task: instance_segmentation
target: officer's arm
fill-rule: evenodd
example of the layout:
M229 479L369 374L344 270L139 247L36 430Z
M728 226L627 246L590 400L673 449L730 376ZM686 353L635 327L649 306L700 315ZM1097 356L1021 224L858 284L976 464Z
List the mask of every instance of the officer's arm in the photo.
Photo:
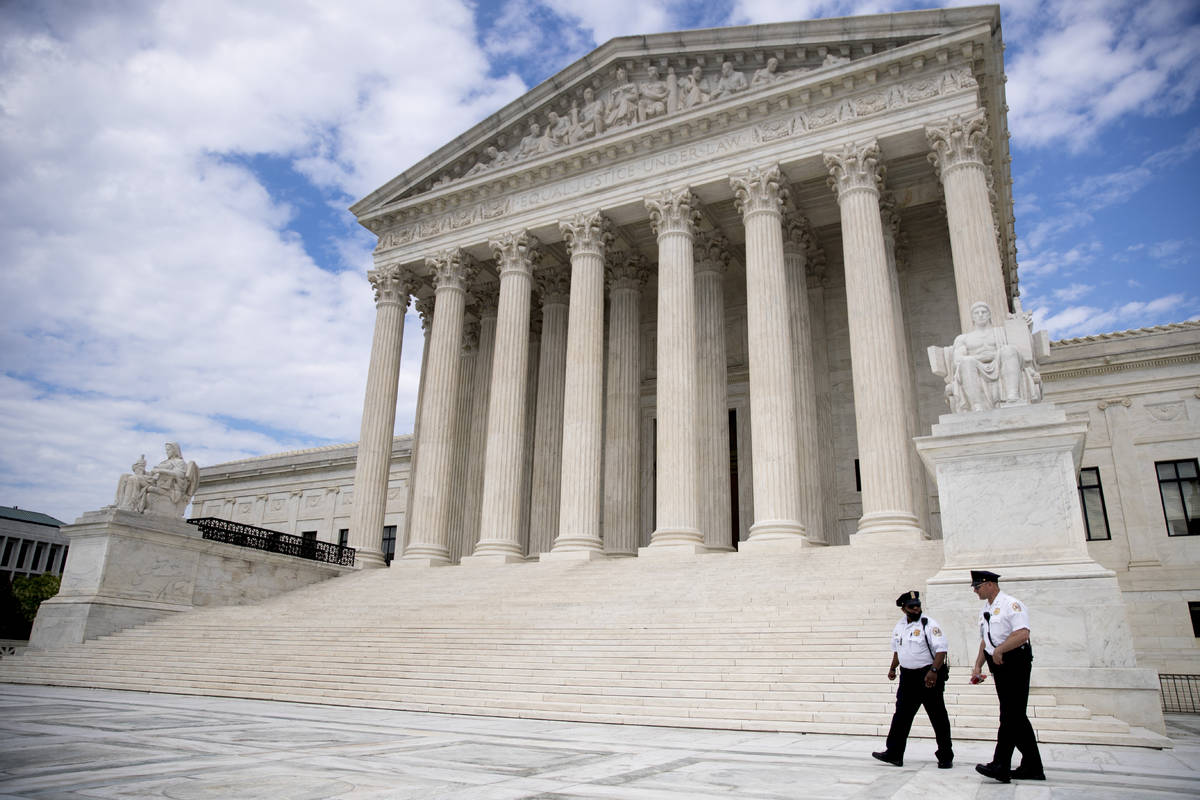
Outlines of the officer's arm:
M1028 629L1023 628L1015 630L999 645L995 648L994 655L997 653L1001 655L1016 649L1028 642L1030 638L1030 634Z
M986 652L982 640L981 640L977 656L973 670L973 675L982 675L982 670L986 660Z
M888 673L889 679L895 679L896 671L899 665L898 653L894 652L893 653L891 664Z

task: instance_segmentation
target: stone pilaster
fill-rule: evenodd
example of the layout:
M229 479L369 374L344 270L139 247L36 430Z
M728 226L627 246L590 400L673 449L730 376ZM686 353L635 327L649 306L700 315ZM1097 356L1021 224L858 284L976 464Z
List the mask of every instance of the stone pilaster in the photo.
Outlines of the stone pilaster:
M499 268L500 293L487 421L487 441L484 459L483 501L479 540L472 558L501 563L524 561L520 530L522 472L524 465L525 411L532 270L539 258L537 239L526 232L503 235L489 243Z
M639 405L641 364L639 342L640 291L647 278L648 267L641 256L619 253L607 270L609 292L609 320L607 378L605 412L604 546L607 555L636 556L639 543L640 508Z
M952 116L939 125L928 126L925 131L931 150L929 157L943 183L955 278L961 330L971 330L970 305L980 300L987 302L999 321L1009 311L991 198L986 111L979 109L969 114Z
M433 270L436 290L435 310L429 346L426 393L421 411L421 458L415 481L411 535L401 561L408 564L441 565L449 562L448 533L448 514L449 490L454 442L452 420L457 398L463 318L466 286L476 269L471 257L459 250L451 250L428 260L429 267Z
M786 189L782 184L778 166L754 168L730 178L736 204L744 220L746 235L746 284L748 316L748 345L755 518L748 541L782 539L801 541L806 529L800 516L795 387L791 325L788 313L788 295L784 261L781 204L786 198Z
M350 526L349 545L357 549L356 562L365 567L385 567L382 551L382 531L386 502L394 428L405 311L413 285L410 273L397 264L369 271L368 278L374 290L377 311L364 404L353 491L354 502Z
M1126 397L1101 399L1096 406L1105 415L1112 452L1114 468L1118 470L1116 484L1129 552L1129 568L1156 567L1162 566L1156 544L1162 533L1162 510L1156 496L1160 496L1152 482L1156 476L1151 469L1139 469L1142 463L1135 440L1134 422L1131 418L1132 401ZM1149 498L1156 498L1151 507L1147 507Z
M831 175L829 183L837 194L841 219L858 450L862 488L863 516L859 519L857 542L866 543L873 534L902 535L916 540L922 536L911 502L911 466L907 454L907 429L903 407L896 390L905 379L896 355L892 298L879 204L883 174L877 145L873 141L862 145L847 144L838 152L825 154L824 158Z
M564 383L567 351L568 307L571 274L564 268L539 269L537 279L542 305L542 329L539 361L528 555L535 556L551 550L558 528L562 451Z
M793 345L793 369L799 488L799 513L806 526L807 539L813 543L828 544L830 540L822 494L824 474L820 462L820 442L818 426L816 380L813 351L812 318L809 305L807 271L808 251L812 235L807 220L794 213L785 218L784 243L784 258L791 334Z
M694 284L694 239L700 214L698 198L687 188L666 191L644 200L659 247L657 316L657 347L656 524L649 547L640 552L660 547L674 547L680 552L704 552L703 536L699 528L695 297Z
M728 241L720 235L701 237L700 253L695 265L697 347L698 425L698 461L699 525L705 545L711 550L733 550L727 388L727 356L725 323L724 278L730 259Z
M603 403L604 257L612 238L609 221L598 211L578 214L571 220L559 225L571 255L571 281L564 391L561 483L558 532L552 553L566 558L591 558L603 556L600 525L601 519L602 407Z
M459 369L459 386L453 424L453 442L450 486L451 498L448 511L450 562L456 563L470 551L466 549L467 534L466 521L468 476L471 456L469 445L472 422L471 418L474 394L474 379L478 354L479 322L477 318L465 321Z
M473 382L470 428L468 446L464 522L465 535L461 554L471 554L479 538L483 504L484 461L487 437L487 418L489 405L497 320L498 298L489 286L478 292L479 330L479 343Z

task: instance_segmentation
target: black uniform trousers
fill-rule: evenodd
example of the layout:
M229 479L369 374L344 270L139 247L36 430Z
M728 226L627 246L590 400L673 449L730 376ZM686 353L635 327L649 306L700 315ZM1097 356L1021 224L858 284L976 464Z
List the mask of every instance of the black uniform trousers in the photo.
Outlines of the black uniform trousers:
M939 762L953 760L950 725L944 701L944 688L948 671L943 668L934 687L928 689L924 683L929 666L913 669L901 668L895 709L886 742L887 753L898 758L903 756L913 720L918 709L923 705L933 728L937 743L936 756Z
M1022 754L1021 766L1030 772L1041 773L1043 768L1035 733L1027 715L1027 706L1029 691L1032 656L1032 648L1028 644L1005 653L1001 664L996 664L991 655L986 655L987 664L993 676L999 703L999 726L992 764L1002 769L1010 769L1014 748Z

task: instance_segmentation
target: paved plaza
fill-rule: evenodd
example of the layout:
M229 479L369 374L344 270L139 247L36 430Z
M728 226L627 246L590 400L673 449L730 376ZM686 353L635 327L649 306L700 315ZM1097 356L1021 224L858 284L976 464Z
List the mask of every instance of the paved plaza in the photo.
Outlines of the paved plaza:
M883 742L863 737L678 729L445 715L219 698L30 686L0 686L0 798L170 798L177 800L220 798L315 800L326 798L461 798L470 800L621 798L676 800L699 798L1085 798L1089 800L1200 797L1200 718L1171 716L1168 729L1177 746L1170 750L1044 744L1048 782L1002 785L980 778L971 767L991 756L988 742L960 742L954 770L936 770L931 741L913 740L902 769L880 764L869 757Z

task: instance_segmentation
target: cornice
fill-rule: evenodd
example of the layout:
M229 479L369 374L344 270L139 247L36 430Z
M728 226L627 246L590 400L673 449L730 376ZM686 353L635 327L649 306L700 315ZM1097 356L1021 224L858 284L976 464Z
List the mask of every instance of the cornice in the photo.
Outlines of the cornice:
M1053 367L1042 365L1041 374L1043 381L1053 382L1080 377L1116 373L1132 370L1151 369L1189 363L1200 363L1200 353L1187 353L1178 355L1155 358L1132 358L1126 361L1116 361L1100 363L1092 366L1077 367L1055 371Z

